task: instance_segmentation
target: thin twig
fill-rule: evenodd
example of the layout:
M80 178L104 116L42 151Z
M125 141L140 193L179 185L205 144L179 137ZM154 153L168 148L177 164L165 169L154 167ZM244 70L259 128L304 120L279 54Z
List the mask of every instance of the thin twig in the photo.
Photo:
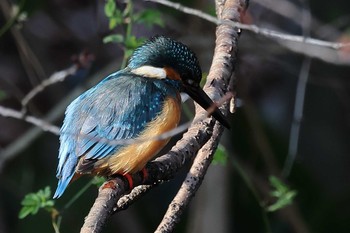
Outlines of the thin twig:
M294 35L283 33L276 31L264 28L259 27L256 25L249 25L237 22L234 22L225 20L221 20L214 17L199 10L187 7L184 6L178 3L174 3L166 0L146 0L148 1L158 3L175 9L188 14L193 15L206 20L213 23L217 25L225 24L233 27L237 27L241 29L244 29L248 31L274 39L278 39L306 44L320 46L330 48L337 50L341 48L348 47L350 46L350 43L343 43L331 42L308 37Z
M68 68L54 73L47 79L43 80L40 84L35 87L23 98L21 102L22 106L22 110L24 113L24 110L29 102L30 101L38 94L43 91L49 86L50 86L59 82L63 82L67 77L74 75L81 69L86 69L87 71L90 67L94 59L94 55L87 52L88 51L83 51L83 52L76 56L75 61L74 59L74 64Z
M306 89L307 84L310 70L311 62L311 57L305 57L302 64L298 80L295 99L295 103L293 116L293 120L291 128L289 141L288 152L287 157L282 171L282 175L285 179L289 176L297 155L298 146L301 123L303 115L303 111L305 99ZM311 13L307 3L306 5L305 3L306 9L303 9L302 15L303 33L305 35L310 35L311 19Z
M289 142L288 152L286 160L283 168L282 175L284 178L288 177L290 173L297 155L299 138L300 130L303 114L303 110L305 99L307 81L309 76L309 72L311 63L311 58L307 57L308 58L304 58L300 72L297 86L294 109L293 120L290 133Z
M149 191L156 185L159 185L157 184L154 184L150 185L141 185L134 188L129 194L125 195L119 199L116 205L113 209L113 213L115 213L126 209L138 200Z
M5 163L16 156L22 151L23 151L37 138L41 135L43 131L38 127L33 127L27 131L10 144L4 148L0 152L0 172L3 167ZM62 100L53 106L52 110L43 118L45 122L52 122L57 121L57 119L63 115L66 108L69 103L81 93L86 90L86 87L78 86L67 94ZM102 77L106 76L114 71L115 71L115 65L120 61L113 60L105 67L97 73L93 75L85 85L89 87L95 85L99 81L100 81ZM23 112L17 112L20 114L23 116ZM88 74L88 72L85 73Z
M64 70L56 72L49 77L49 78L42 81L39 85L35 87L22 99L21 103L23 107L27 107L26 106L30 100L31 100L39 93L44 90L49 86L58 83L56 82L61 82L65 80L65 78L76 73L77 69L77 66L74 65Z
M1 106L0 107L0 115L4 117L9 117L21 120L23 120L36 126L45 131L52 133L56 135L59 135L59 128L41 119L31 116L23 116L22 112L18 111L8 108Z

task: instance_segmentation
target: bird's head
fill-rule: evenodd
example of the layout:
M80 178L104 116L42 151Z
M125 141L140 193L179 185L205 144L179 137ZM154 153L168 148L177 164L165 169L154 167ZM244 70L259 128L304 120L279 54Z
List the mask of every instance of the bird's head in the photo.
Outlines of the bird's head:
M208 96L199 86L202 76L201 69L197 58L193 51L183 44L163 36L157 36L145 42L143 45L136 49L132 55L128 64L128 68L134 73L146 77L159 79L170 82L176 85L179 90L187 93L196 102L205 109L207 109L214 103ZM229 125L224 115L217 108L212 114L216 119L226 127L229 128Z

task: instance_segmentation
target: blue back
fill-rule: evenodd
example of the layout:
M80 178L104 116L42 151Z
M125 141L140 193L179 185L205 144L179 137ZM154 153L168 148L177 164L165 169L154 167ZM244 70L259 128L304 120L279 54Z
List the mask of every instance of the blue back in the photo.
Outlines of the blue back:
M85 159L102 159L114 154L124 146L111 143L111 145L100 140L101 138L112 140L136 138L145 128L148 122L152 121L162 111L162 104L167 96L176 97L177 91L173 83L165 82L161 80L150 78L145 78L131 73L125 69L109 76L94 87L85 92L71 103L66 110L66 116L61 130L59 156L59 164L57 170L57 176L60 180L54 197L60 197L75 173L77 164L80 157L85 155ZM82 173L90 173L89 169L78 170Z

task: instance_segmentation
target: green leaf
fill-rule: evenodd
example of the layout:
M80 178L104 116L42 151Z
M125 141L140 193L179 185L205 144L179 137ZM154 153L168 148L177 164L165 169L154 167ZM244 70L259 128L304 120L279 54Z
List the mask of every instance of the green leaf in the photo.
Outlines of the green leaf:
M114 42L115 43L122 43L124 40L124 36L120 34L112 34L114 35L109 35L103 38L103 42L106 43Z
M125 55L123 55L127 58L129 58L132 54L134 50L132 49L128 49L125 51Z
M125 47L128 49L134 50L135 49L141 45L145 40L145 38L136 38L135 36L132 36L128 37L125 41Z
M28 206L37 204L37 202L39 201L35 200L34 194L29 194L25 196L25 198L21 201L21 205L26 206Z
M213 160L213 164L226 165L227 163L227 161L228 155L225 147L220 144L217 149L214 155Z
M112 17L111 16L109 23L109 29L111 30L115 28L115 27L119 25L123 22L123 17L122 19L121 15L116 15Z
M162 27L164 27L164 22L162 19L160 11L149 9L147 10L146 10L134 15L134 21L137 23L143 24L149 27L153 26L154 25L158 25Z
M297 193L296 191L290 191L279 199L273 204L267 207L267 211L272 212L276 211L277 210L281 209L293 203L293 200Z
M296 190L292 190L278 178L274 176L270 176L269 180L271 185L274 189L270 192L270 195L275 198L277 198L276 202L267 207L267 211L272 212L280 209L292 204L294 199L297 194Z
M103 177L101 177L95 176L92 180L92 184L97 186L98 187L99 187L107 180Z
M1 100L5 99L6 95L5 91L0 90L0 100Z
M284 184L281 180L274 176L270 176L269 179L270 183L277 191L282 193L288 191L289 187Z
M54 202L51 198L51 190L48 186L40 190L36 193L31 193L27 194L21 202L22 207L19 213L19 218L22 219L29 215L30 214L34 215L42 208L43 208L50 212L53 210Z
M23 219L27 216L32 213L32 210L33 208L29 206L25 206L20 210L19 215L19 219Z
M104 8L105 14L106 16L110 18L111 17L113 16L116 9L116 5L115 0L107 0L107 1Z

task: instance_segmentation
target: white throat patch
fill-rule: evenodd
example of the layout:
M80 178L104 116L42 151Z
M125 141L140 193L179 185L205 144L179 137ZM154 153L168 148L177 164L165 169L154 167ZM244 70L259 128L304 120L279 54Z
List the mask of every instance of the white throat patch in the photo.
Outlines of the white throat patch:
M166 78L167 74L166 75L166 70L162 68L152 67L154 66L149 66L145 65L135 69L131 70L132 73L149 78L164 79Z

